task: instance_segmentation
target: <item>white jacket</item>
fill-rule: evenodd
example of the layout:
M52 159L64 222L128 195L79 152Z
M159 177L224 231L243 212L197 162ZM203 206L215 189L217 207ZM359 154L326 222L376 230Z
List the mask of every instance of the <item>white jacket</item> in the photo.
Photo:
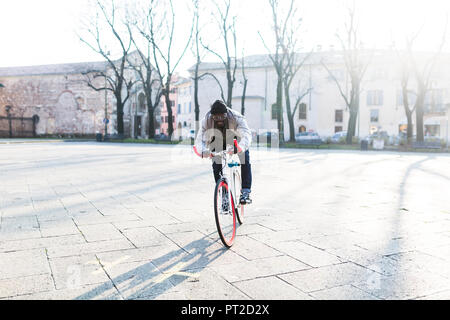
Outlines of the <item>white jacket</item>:
M238 143L242 150L244 151L248 150L252 142L252 134L250 129L244 116L233 109L227 108L227 119L226 136L225 138L228 146L233 144L233 137L237 136ZM217 129L214 129L214 121L212 118L210 110L202 120L200 128L195 141L195 147L199 153L208 150L213 139L218 133Z

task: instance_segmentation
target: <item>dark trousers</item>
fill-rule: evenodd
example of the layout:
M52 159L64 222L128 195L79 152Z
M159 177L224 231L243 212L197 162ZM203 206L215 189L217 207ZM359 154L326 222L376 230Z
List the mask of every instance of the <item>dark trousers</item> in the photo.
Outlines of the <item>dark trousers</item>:
M251 189L252 181L252 177L250 160L249 155L249 150L248 150L243 153L238 154L240 160L241 166L241 170L242 188L245 189ZM214 176L216 183L220 178L220 174L222 167L221 161L220 158L215 161L217 159L213 159L213 164L212 164Z

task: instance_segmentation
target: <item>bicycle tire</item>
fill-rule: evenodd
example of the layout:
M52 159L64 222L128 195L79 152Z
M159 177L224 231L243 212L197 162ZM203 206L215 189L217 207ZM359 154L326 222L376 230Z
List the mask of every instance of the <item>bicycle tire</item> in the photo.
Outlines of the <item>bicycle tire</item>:
M234 193L238 199L241 193L242 189L242 181L239 172L235 171L233 175L234 182L234 184L235 188ZM240 204L239 201L235 209L236 213L237 219L240 225L242 225L244 221L244 205Z
M223 214L222 209L222 199L221 193L224 187L229 193L228 184L226 180L222 178L217 182L214 194L214 207L216 224L219 236L223 244L228 248L232 246L234 242L236 235L236 215L234 201L232 193L231 194L231 218L229 214Z

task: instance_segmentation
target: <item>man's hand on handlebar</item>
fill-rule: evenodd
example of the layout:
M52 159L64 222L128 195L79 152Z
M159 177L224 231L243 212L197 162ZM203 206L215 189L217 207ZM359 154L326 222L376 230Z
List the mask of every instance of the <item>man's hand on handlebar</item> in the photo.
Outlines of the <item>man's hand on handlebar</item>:
M202 158L210 158L212 155L210 151L208 150L204 151L202 153Z

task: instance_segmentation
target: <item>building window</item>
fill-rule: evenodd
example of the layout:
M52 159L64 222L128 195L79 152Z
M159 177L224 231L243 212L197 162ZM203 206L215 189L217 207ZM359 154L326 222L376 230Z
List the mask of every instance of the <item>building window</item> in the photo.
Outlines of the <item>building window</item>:
M329 81L333 81L337 80L339 81L344 80L345 76L345 71L342 69L337 69L333 70L330 70L331 76L328 72L327 77L327 78Z
M177 113L180 114L181 112L181 104L178 104L178 106Z
M168 123L168 116L165 116L165 122Z
M335 110L335 122L343 122L343 110Z
M272 104L272 107L271 112L272 110L271 118L272 120L276 120L278 118L277 115L277 104Z
M373 109L371 110L370 111L370 122L378 122L379 120L379 110L377 109Z
M397 106L403 106L404 102L403 101L403 94L402 90L397 90L397 94L396 101ZM414 105L416 100L416 96L414 93L410 92L408 92L408 104L410 107Z
M383 105L383 91L381 90L369 90L367 93L367 105L370 106L379 106Z
M335 133L343 131L343 127L341 126L335 126L335 132L334 130Z
M433 89L426 94L424 103L425 107L425 112L428 113L445 113L445 107L443 102L444 98L444 90L442 89Z
M191 113L191 102L189 102L189 113Z
M170 101L170 107L174 107L175 105L175 101L171 100Z
M305 103L301 103L299 106L299 120L306 120L307 118L307 107Z

